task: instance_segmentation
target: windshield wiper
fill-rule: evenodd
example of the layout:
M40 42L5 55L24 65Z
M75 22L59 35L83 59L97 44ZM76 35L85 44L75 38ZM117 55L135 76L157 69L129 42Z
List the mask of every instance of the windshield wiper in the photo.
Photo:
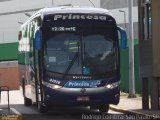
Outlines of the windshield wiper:
M77 58L79 58L79 42L77 43L78 45L78 51L74 56L72 60L68 66L64 74L63 78L65 78L66 74L68 74L69 71L75 62ZM79 63L79 59L78 60L78 65Z

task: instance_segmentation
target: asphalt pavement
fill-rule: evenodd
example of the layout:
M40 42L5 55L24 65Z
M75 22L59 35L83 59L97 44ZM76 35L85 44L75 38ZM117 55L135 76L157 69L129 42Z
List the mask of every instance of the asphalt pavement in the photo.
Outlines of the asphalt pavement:
M53 119L58 120L70 120L89 119L103 119L101 120L108 119L118 119L116 120L123 119L151 119L155 118L159 119L160 117L160 110L155 111L149 110L142 110L142 99L141 97L133 98L128 98L128 96L126 95L121 95L120 103L117 105L110 105L110 109L108 113L104 115L100 114L98 110L90 110L88 106L88 108L84 107L78 108L76 107L72 108L57 108L54 110L50 111L46 114L40 114L38 111L36 106L27 107L23 105L24 103L22 95L21 95L19 90L15 90L17 91L10 91L10 103L11 107L9 115L15 115L17 119L15 120L21 120L19 119L27 120L31 120L34 116L34 120L49 120ZM0 107L6 107L7 103L7 96L5 92L2 92L2 97L0 105ZM8 110L6 109L0 109L0 113L1 117L5 116L8 114Z

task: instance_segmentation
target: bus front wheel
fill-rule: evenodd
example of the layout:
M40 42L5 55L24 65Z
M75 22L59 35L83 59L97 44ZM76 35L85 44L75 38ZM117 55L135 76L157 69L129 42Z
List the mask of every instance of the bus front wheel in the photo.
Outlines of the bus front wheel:
M32 104L32 100L26 97L24 97L24 105L27 106L31 106Z
M38 109L40 113L46 113L48 110L46 106L40 102L38 102Z
M103 105L99 106L99 111L102 113L107 113L109 110L109 104L105 105Z

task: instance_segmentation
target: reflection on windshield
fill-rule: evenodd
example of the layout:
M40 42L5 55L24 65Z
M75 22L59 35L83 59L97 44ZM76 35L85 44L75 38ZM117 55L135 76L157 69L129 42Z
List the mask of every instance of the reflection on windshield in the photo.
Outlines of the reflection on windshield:
M62 33L63 34L58 34L52 37L47 41L45 51L45 65L47 69L47 70L61 73L65 73L67 69L72 61L74 57L78 51L78 43L80 40L79 36L77 35L72 34L68 34ZM75 61L73 62L71 67L69 71L67 72L71 72L73 74L81 74L81 66L79 62L79 59L75 59Z
M88 36L84 37L85 48L84 65L85 68L89 68L87 69L92 73L89 73L93 75L100 74L106 74L107 72L115 70L115 52L113 46L113 42L112 40L101 35L91 35L93 36Z
M116 70L116 66L115 61L116 61L114 44L113 45L113 40L103 35L99 34L94 34L83 36L71 33L67 33L61 32L61 33L54 35L53 35L47 40L45 48L45 66L47 70L51 71L65 74L94 75L103 75L110 71Z

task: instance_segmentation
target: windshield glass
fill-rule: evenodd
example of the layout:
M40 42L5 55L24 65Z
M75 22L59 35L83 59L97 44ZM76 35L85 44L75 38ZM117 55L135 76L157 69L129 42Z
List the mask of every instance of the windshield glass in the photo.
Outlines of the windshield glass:
M61 34L57 34L53 36L52 36L47 40L45 48L45 63L44 61L47 70L55 72L64 73L65 73L70 64L72 63L72 65L69 71L69 73L74 74L82 74L81 67L80 56L79 52L79 48L80 36L77 35L73 33L59 33ZM75 59L74 60L74 61L71 60Z
M114 43L112 39L106 37L106 36L99 34L94 34L82 36L74 33L70 33L60 32L60 33L53 35L49 38L48 39L45 46L45 56L44 56L46 69L50 71L55 72L66 74L78 74L91 75L104 74L110 71L112 71L116 69L116 63L115 52Z
M91 35L84 37L85 50L84 59L84 65L83 67L87 70L83 72L85 73L83 74L94 74L92 75L100 74L104 74L110 71L116 70L115 69L116 66L115 61L115 51L114 47L113 40L102 35L97 34L95 35ZM90 71L87 71L88 70Z

